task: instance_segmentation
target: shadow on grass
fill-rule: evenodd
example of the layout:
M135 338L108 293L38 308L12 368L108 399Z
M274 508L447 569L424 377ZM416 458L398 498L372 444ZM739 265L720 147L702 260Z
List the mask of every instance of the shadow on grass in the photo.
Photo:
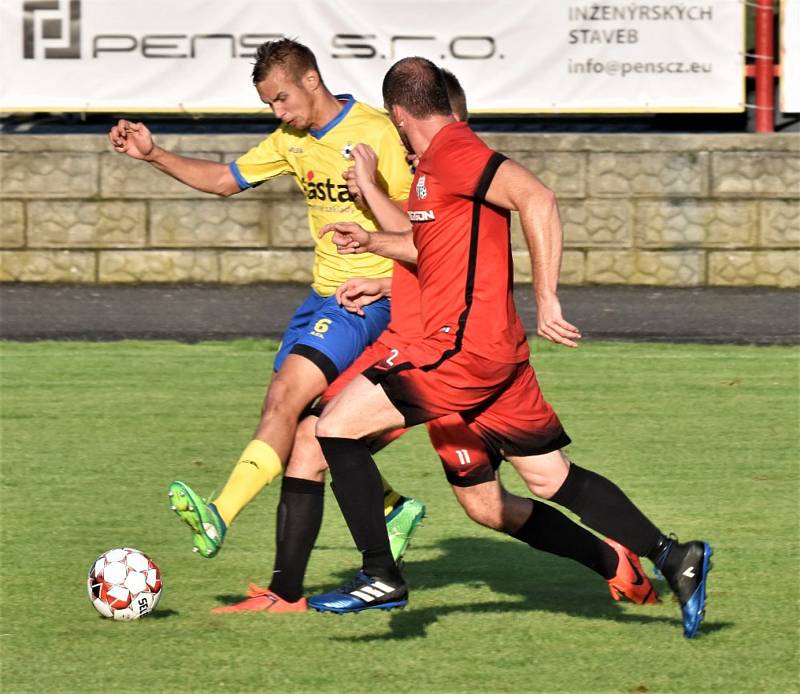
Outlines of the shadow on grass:
M674 602L675 616L671 617L647 613L648 607L642 607L639 613L631 614L612 600L605 581L589 570L574 562L532 550L516 542L492 538L449 538L434 546L442 551L442 555L432 560L414 561L412 552L403 572L410 586L410 599L408 608L389 612L389 632L348 637L334 637L338 640L366 642L426 637L428 628L444 616L455 613L473 614L498 613L548 612L590 619L606 620L634 624L667 624L678 630L682 629L678 603ZM426 590L444 589L451 586L461 601L455 604L444 602L434 607L414 608L414 595ZM707 634L733 626L728 622L703 623L702 633ZM485 601L487 587L495 595L509 596L517 600ZM672 602L672 597L665 583L661 582L656 586L665 601ZM472 587L475 591L475 599L464 603L464 596ZM339 573L342 583L352 577L354 571ZM323 587L321 592L336 588L340 583Z
M147 615L147 619L165 619L177 616L180 614L178 611L170 609L158 609L158 608Z
M156 608L155 610L146 614L142 619L146 618L148 621L156 619L164 619L177 616L181 613L177 611L169 609L160 609ZM97 617L102 620L109 619L102 614L98 614ZM136 619L131 621L137 621Z

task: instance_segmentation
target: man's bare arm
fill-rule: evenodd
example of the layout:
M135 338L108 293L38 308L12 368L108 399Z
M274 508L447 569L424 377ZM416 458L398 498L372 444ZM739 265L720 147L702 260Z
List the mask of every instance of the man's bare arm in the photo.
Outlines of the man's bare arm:
M501 164L486 195L487 201L504 208L519 211L522 228L531 257L533 283L537 306L537 333L549 340L573 347L577 346L576 340L581 337L579 330L563 318L557 291L562 255L563 233L555 194L548 188L530 171L510 159Z
M155 146L151 156L146 159L152 166L191 187L204 192L226 197L239 193L241 189L228 165L220 162L185 157Z
M348 279L337 288L335 295L338 303L350 312L360 315L364 315L363 307L385 297L391 298L392 283L390 278L373 278L361 277Z
M409 263L416 264L417 256L417 250L413 242L413 236L411 231L390 231L368 232L359 225L352 222L326 224L319 232L320 238L328 233L333 233L331 239L340 254L373 253L384 257Z
M413 235L410 229L405 231L383 231L370 234L371 239L370 252L390 259L401 261L415 265L417 261L417 249L413 242Z
M241 189L227 164L181 156L155 145L149 130L143 123L136 123L121 119L109 132L109 138L115 150L136 159L146 161L154 167L187 185L201 191L225 197L238 193Z
M377 183L377 155L369 145L359 143L352 149L351 156L354 162L354 166L345 172L345 179L351 193L359 199L370 210L382 229L411 230L411 225L404 210L404 203L393 201L382 187Z

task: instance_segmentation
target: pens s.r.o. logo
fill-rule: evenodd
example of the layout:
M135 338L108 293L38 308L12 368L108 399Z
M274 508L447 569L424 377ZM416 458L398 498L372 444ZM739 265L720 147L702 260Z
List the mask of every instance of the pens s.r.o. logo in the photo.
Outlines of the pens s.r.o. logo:
M81 58L80 33L80 21L81 13L80 0L26 0L23 4L23 58L30 59L41 57L48 59L77 59Z

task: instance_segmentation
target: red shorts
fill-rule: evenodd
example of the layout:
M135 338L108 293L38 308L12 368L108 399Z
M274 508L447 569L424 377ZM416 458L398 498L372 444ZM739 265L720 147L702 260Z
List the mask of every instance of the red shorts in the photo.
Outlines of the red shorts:
M540 455L560 449L570 444L571 440L564 430L557 415L550 404L543 397L534 370L528 361L519 365L514 379L502 393L483 410L465 417L465 421L477 432L488 447L502 457Z
M391 357L375 363L363 373L368 379L382 387L393 404L405 417L406 427L456 413L478 433L494 455L507 456L541 455L566 446L570 441L553 409L543 397L533 369L528 361L515 364L495 362L462 350L445 359L438 358L422 345L399 347L390 343L386 346L394 349Z
M382 386L392 402L404 415L407 427L452 413L464 413L483 408L514 380L517 365L498 362L461 350L451 356L444 357L452 341L447 335L440 340L437 336L409 346L387 341L387 346L393 348L391 357L375 363L362 374L374 383Z
M475 426L466 424L460 415L454 414L426 422L430 440L440 458L446 477L452 486L467 487L495 480L495 472L502 461L502 456L488 447Z
M315 414L319 414L326 404L340 392L358 375L362 373L373 364L391 357L392 348L387 345L382 334L377 340L365 348L361 355L329 385L320 397L317 404L313 409ZM398 343L402 343L394 339Z
M470 486L494 480L495 472L503 458L496 453L489 450L479 434L477 426L473 426L474 432L459 415L455 414L426 422L431 442L440 458L447 478L450 483L457 486ZM359 358L330 384L313 409L315 414L319 414L324 406L358 375L377 362L392 358L392 353L398 346L391 347L379 339L366 348ZM372 441L370 447L374 454L405 433L408 429L398 429L380 436ZM391 344L398 345L402 342L394 338Z

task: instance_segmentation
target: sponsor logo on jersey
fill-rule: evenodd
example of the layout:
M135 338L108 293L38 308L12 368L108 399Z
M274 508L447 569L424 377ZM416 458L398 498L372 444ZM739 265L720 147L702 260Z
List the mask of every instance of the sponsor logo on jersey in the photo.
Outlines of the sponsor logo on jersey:
M422 200L427 197L426 176L422 174L418 179L416 186L416 194L418 199Z
M353 198L348 189L346 184L343 183L337 184L329 179L314 180L316 175L310 170L302 181L303 189L307 200L315 200L337 202L352 202Z
M407 213L410 221L415 222L424 222L431 221L435 220L435 215L433 210L411 210Z

